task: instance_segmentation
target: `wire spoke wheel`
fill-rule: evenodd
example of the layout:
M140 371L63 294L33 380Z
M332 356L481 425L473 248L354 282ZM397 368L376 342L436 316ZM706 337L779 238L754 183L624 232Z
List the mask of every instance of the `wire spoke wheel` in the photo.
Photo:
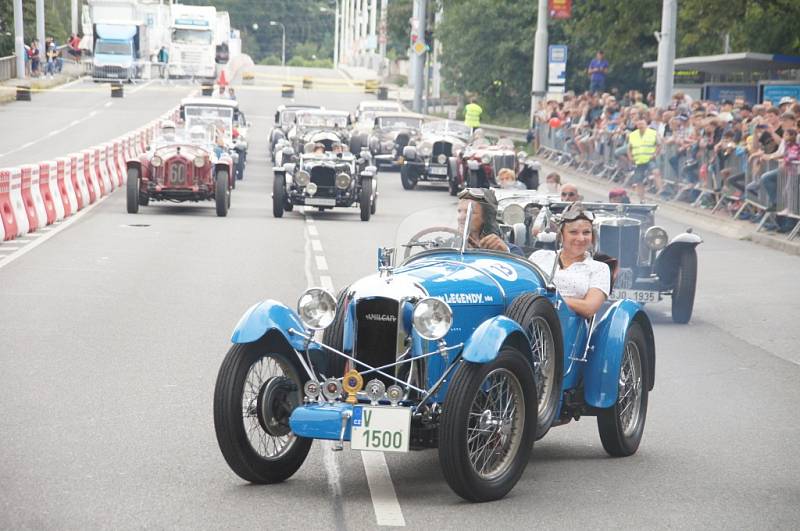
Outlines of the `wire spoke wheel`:
M550 328L543 317L534 317L528 326L528 333L531 340L531 350L535 373L537 377L537 389L539 393L538 408L540 417L548 417L557 406L559 397L553 391L553 385L555 381L556 364L555 359L555 350L553 338Z
M639 413L641 406L642 376L641 359L638 347L635 342L628 342L625 347L622 364L620 372L617 410L623 435L629 438L636 430L641 417Z

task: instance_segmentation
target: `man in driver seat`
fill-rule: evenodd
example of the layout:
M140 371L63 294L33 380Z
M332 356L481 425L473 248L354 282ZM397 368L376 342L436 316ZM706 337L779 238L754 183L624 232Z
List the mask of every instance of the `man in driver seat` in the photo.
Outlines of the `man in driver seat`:
M491 250L510 253L525 256L520 247L502 240L500 229L496 221L497 213L497 200L493 190L481 188L467 188L458 193L458 217L459 231L463 231L469 205L472 204L472 213L471 213L467 247Z

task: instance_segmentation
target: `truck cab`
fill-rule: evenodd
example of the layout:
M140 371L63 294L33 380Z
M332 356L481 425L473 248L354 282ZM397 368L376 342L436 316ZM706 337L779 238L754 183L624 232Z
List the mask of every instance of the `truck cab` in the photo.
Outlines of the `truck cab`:
M140 30L138 26L121 24L94 24L94 36L93 79L97 81L122 80L131 82L136 79L141 77L141 69L139 49Z
M169 68L171 77L185 77L202 78L213 80L216 76L216 56L215 31L217 17L215 8L208 6L189 6L173 4L174 11L170 31L170 61Z

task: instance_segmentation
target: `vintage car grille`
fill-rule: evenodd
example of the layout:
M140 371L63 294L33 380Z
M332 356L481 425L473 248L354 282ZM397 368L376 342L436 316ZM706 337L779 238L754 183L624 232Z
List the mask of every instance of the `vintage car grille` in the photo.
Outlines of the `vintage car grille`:
M178 159L167 162L163 168L161 183L165 186L170 187L185 187L190 186L194 183L192 177L188 162L181 159Z
M322 140L318 141L324 145L325 151L331 151L333 146L334 141L330 139L324 139Z
M376 367L395 362L397 355L398 315L399 303L395 300L382 297L376 297L358 301L356 307L356 320L357 324L355 348L355 358ZM384 377L377 376L388 386L396 382ZM384 368L383 372L390 374L395 374L394 370ZM371 379L376 376L370 374L366 379Z
M621 218L601 223L599 231L598 251L611 256L617 258L620 268L632 268L637 266L639 252L640 236L640 221L627 218Z
M314 197L336 197L335 180L335 169L331 167L321 166L317 166L310 169L310 180L317 185L318 190Z
M514 154L508 154L504 155L498 154L493 157L492 162L492 168L495 176L499 171L499 170L504 168L508 168L513 170L515 168L516 158Z
M452 156L452 144L448 142L440 141L434 143L432 149L432 156L435 160L438 155L443 153L448 157Z

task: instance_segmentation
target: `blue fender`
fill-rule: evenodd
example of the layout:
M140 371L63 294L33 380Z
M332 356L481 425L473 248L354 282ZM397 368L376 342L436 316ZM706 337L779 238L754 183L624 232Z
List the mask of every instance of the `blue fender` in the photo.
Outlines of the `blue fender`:
M288 330L292 328L299 331L307 332L298 315L288 307L274 300L266 300L253 306L247 310L237 324L231 336L231 341L238 344L255 342L271 330L276 330L282 334L290 345L297 350L304 350L306 340L297 334L289 334Z
M524 352L530 351L530 346L522 328L513 320L501 314L485 321L477 328L466 342L462 352L463 359L476 363L488 363L496 358L501 348L507 341L512 340L517 348Z
M641 305L633 301L626 299L614 303L606 312L596 325L590 340L591 351L584 373L584 397L587 404L599 408L609 408L617 401L619 374L627 331L632 322L637 321L642 327L647 345L647 351L644 357L644 382L648 389L652 389L654 380L655 356L654 340L651 324Z

